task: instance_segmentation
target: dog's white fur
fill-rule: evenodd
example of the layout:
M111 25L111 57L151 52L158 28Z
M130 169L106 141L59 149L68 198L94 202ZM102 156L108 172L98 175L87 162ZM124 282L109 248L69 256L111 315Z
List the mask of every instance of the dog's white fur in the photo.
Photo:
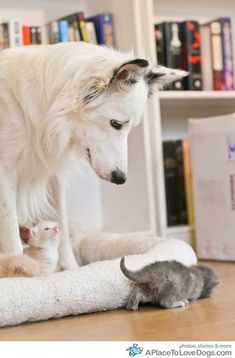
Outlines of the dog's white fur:
M59 220L61 228L60 261L62 267L68 269L76 266L68 238L65 196L65 185L67 176L76 165L81 158L86 159L101 178L111 181L111 173L117 169L126 175L127 171L127 139L130 129L139 123L149 92L154 83L166 83L186 75L183 71L174 71L160 67L154 69L136 64L125 64L134 59L132 54L125 54L112 50L84 43L65 43L55 45L35 46L1 51L0 57L0 232L1 248L3 253L20 254L22 250L18 227L31 225L34 220ZM112 118L123 124L122 130L116 130L109 124ZM161 72L163 76L158 78L152 75Z

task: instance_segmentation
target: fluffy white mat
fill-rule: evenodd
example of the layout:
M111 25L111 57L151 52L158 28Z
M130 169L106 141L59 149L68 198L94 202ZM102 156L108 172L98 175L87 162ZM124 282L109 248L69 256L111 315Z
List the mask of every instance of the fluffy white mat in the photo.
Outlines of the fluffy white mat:
M119 267L120 258L116 259L96 262L72 271L59 272L45 277L29 278L8 278L0 279L0 327L14 325L29 321L45 320L51 318L57 318L70 315L77 315L85 313L116 309L124 306L127 297L131 289L130 283L122 274ZM168 240L151 242L148 238L147 253L143 254L128 256L126 260L127 267L134 269L138 269L149 263L159 260L177 260L189 266L190 265L196 264L197 260L194 252L190 246L181 241L172 239ZM143 242L147 239L143 237L140 243L143 251ZM97 250L94 246L92 250ZM95 240L93 238L92 246Z

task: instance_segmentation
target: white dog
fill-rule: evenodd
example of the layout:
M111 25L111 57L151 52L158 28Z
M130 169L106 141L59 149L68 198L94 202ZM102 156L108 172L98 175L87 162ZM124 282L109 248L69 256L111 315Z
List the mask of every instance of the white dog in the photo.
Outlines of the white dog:
M62 231L60 247L60 263L62 268L69 269L77 266L69 243L66 212L65 193L66 176L73 170L80 158L85 158L90 164L99 177L117 184L124 184L127 174L127 138L131 128L138 124L143 113L148 95L152 90L154 84L163 85L185 76L185 72L158 67L154 69L144 59L134 59L133 55L125 54L105 48L80 42L5 50L0 53L0 236L2 253L21 254L22 248L19 232L19 225L26 226L40 220L58 220Z

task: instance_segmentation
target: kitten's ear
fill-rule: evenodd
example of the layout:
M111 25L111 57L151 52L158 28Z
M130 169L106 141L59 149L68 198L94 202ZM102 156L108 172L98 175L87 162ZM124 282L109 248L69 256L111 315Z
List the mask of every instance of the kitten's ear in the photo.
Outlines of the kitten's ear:
M136 59L125 63L115 70L112 78L111 79L110 84L115 84L119 90L128 90L133 85L139 81L141 77L142 77L146 74L147 68L149 64L147 60L143 59Z
M163 89L175 81L183 79L184 77L188 75L188 72L181 70L169 68L162 66L157 66L153 68L145 75L145 79L150 88L150 95L152 91L154 86L158 89Z

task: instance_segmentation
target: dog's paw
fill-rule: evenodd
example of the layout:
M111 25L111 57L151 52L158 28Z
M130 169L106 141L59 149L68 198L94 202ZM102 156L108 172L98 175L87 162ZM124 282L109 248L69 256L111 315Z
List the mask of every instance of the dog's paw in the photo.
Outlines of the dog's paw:
M76 261L74 260L76 259L70 260L63 258L61 258L59 262L59 266L60 270L64 271L65 270L70 270L75 269L79 267Z
M60 252L59 266L60 270L70 270L75 269L79 267L71 250L71 253L70 250L66 250L68 248L66 247L65 246L65 250L62 250Z

